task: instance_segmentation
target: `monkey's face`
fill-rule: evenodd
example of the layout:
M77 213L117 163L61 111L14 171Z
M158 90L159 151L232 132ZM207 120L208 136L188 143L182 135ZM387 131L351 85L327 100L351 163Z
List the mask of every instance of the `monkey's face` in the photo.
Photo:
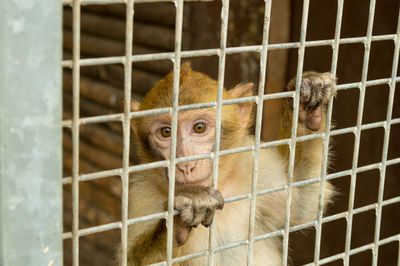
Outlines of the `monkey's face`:
M215 133L215 110L205 109L193 110L180 112L178 116L177 138L176 151L176 158L185 157L203 154L211 152L213 149ZM194 184L209 185L210 179L212 172L212 159L203 159L177 164L176 168L175 180L178 185L187 184ZM171 127L171 117L168 115L162 115L152 120L149 130L149 140L153 149L165 159L170 159L170 150L172 130Z

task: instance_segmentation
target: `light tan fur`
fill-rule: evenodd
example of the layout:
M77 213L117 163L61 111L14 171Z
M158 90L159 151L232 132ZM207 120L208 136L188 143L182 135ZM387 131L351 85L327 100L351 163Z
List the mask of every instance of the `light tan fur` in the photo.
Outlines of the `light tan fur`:
M168 182L165 169L154 169L135 173L131 178L129 198L129 218L144 216L164 211L168 197ZM145 265L165 260L166 242L165 220L155 220L129 226L128 245L128 265ZM251 152L243 152L220 157L218 190L226 198L250 193L253 167L253 157ZM250 200L241 200L225 204L224 209L215 211L215 246L217 247L248 239ZM311 72L304 74L303 80L310 78L311 82L304 84L305 90L313 90L316 82L327 82L318 90L329 90L333 92L313 104L312 108L303 101L303 114L298 125L298 136L325 131L325 106L327 99L335 95L335 78L328 74L318 74ZM288 160L288 148L282 146L260 150L259 172L257 190L278 187L287 184ZM286 202L286 190L256 197L255 237L284 227ZM322 139L315 139L310 141L297 143L295 162L294 181L317 177L321 174L322 152ZM294 188L292 192L291 225L305 223L316 218L318 207L320 184L315 183ZM243 128L243 121L237 121L237 105L223 107L223 130L221 149L252 145L255 137L247 133L251 122L248 118L247 125ZM277 237L272 239L263 240L255 243L253 265L281 265L281 239ZM186 242L179 246L174 241L173 258L208 250L209 230L200 225L192 229ZM202 74L191 70L189 64L182 65L181 78L181 93L185 93L185 87L193 86L192 92L207 86L216 91L216 82ZM247 265L247 245L214 253L214 265ZM159 82L146 98L140 107L144 109L163 107L163 103L154 107L155 97L167 97L162 100L165 106L170 106L170 96L166 96L171 90L171 74ZM149 120L144 118L133 121L136 149L141 163L150 162L155 160L147 150L140 136L141 131ZM284 115L280 134L282 138L290 138L292 111L291 104L285 103ZM307 126L311 116L318 113L318 107L321 111L322 118L319 129L315 130L315 124L312 120L312 131ZM207 265L207 255L178 264L181 265ZM231 93L224 91L224 98L233 98L247 96L246 92ZM333 192L331 185L326 183L325 202L329 201ZM199 102L214 101L216 93L198 100ZM180 95L180 104L192 103L183 100L187 95ZM224 130L227 126L236 130L228 133ZM293 90L293 81L288 85L288 90Z

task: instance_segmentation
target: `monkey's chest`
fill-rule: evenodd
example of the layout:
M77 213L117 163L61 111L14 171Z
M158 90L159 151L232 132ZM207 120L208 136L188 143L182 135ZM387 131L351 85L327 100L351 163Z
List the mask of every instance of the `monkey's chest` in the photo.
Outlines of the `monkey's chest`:
M222 247L226 247L231 244L239 242L248 239L249 221L249 201L239 201L227 204L226 204L223 210L217 212L215 218L214 248ZM186 244L180 248L178 256L194 253L201 252L208 250L209 240L209 228L205 228L204 226L200 226L193 229L191 233L191 236ZM247 257L247 245L242 245L241 247L229 248L219 251L214 254L215 265L246 265ZM207 265L207 256L190 261L189 265ZM227 263L229 262L234 262L234 264Z

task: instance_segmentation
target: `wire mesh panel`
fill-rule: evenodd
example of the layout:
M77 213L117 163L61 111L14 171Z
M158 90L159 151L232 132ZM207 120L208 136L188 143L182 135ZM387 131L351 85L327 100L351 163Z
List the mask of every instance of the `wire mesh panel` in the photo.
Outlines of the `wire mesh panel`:
M72 58L64 60L62 64L65 69L72 69L72 118L63 120L63 127L72 131L72 174L63 178L63 184L72 186L72 229L64 232L63 240L72 239L72 265L79 265L80 238L120 228L120 251L121 265L127 265L128 251L128 226L158 219L165 219L167 231L166 260L156 265L170 265L206 256L208 265L215 265L214 254L242 246L246 247L248 265L254 265L254 243L276 237L282 239L282 260L284 265L289 265L291 256L289 252L292 233L307 228L315 229L313 256L310 265L321 265L340 260L345 266L350 264L351 256L366 251L372 252L371 265L378 265L380 247L389 243L400 243L400 233L381 238L383 207L400 203L400 195L385 199L384 194L386 171L388 167L400 163L400 158L387 158L391 134L391 127L400 123L400 118L393 118L396 82L400 81L397 73L400 44L400 16L395 33L373 35L376 0L369 1L366 36L341 37L344 5L347 1L341 0L336 1L334 39L307 40L310 4L313 0L304 0L302 5L299 41L283 43L270 43L269 38L272 4L273 0L265 0L263 7L263 31L261 44L228 47L230 0L221 0L219 48L183 49L184 9L190 1L176 0L128 0L124 1L100 0L66 0L62 4L72 7ZM225 204L245 200L249 201L249 226L247 239L225 245L217 245L215 238L215 221L211 224L207 250L182 256L173 256L173 240L174 216L179 214L174 208L176 164L204 159L213 159L212 186L217 189L219 172L220 157L241 152L251 152L253 157L252 181L250 193L224 198ZM298 136L298 126L301 86L306 49L320 47L331 47L330 72L337 76L341 45L364 44L361 81L341 83L336 87L339 92L358 89L359 93L356 125L332 129L332 116L334 112L334 100L329 101L327 110L326 131L304 136ZM81 58L81 10L83 6L123 4L125 15L124 55L115 56ZM80 80L82 67L106 66L122 63L123 69L123 112L85 117L80 115ZM168 2L174 5L175 18L173 51L164 52L135 54L134 17L138 4L150 4L155 2ZM80 127L117 121L122 127L121 133L122 137L121 167L80 174ZM79 205L80 183L119 175L121 182L121 217L119 221L81 228ZM173 94L171 107L137 111L132 111L131 99L136 92L132 85L135 64L153 62L157 60L169 60L173 67ZM163 114L171 114L171 134L170 159L144 164L130 164L134 148L131 149L131 119ZM130 174L154 168L168 168L168 203L165 211L135 218L128 218L128 203ZM218 91L216 101L189 105L179 105L180 72L183 59L211 56L218 57ZM176 153L177 146L178 112L210 107L216 110L215 136L212 152L186 157L178 157ZM222 114L223 106L249 102L256 103L254 145L220 150ZM255 96L226 100L222 98L228 56L256 52L259 72L258 90ZM272 50L292 49L297 52L295 90L269 94L265 94L268 56ZM263 143L261 139L263 105L265 100L293 98L293 114L290 137ZM262 190L257 189L260 161L260 150L283 145L289 147L289 158L287 164L287 184ZM261 235L255 235L256 198L279 191L286 192L286 203L284 228ZM323 146L321 151L322 163L320 176L311 176L304 180L295 180L296 144L322 138ZM291 224L294 188L320 183L317 218L307 223L298 225ZM371 47L373 42L394 41L394 50L390 77L367 79ZM350 169L333 172L328 171L328 160L332 137L354 133L353 159ZM386 120L363 123L366 88L384 84L389 86ZM336 180L349 175L349 196L346 210L328 215L323 215L326 181ZM359 160L362 131L383 127L384 133L381 161L360 167ZM379 170L378 198L374 203L359 207L355 206L357 175L374 169ZM323 227L327 224L342 219L346 219L344 251L328 256L322 255ZM352 243L353 216L373 210L376 217L373 241L355 248Z

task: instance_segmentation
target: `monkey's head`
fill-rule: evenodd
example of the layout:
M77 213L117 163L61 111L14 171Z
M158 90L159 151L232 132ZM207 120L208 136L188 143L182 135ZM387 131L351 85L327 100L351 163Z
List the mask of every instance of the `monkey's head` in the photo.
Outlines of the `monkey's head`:
M213 151L216 128L216 108L202 108L193 110L180 111L178 115L177 144L176 154L178 158L208 153ZM171 129L171 114L162 114L136 118L131 122L138 156L142 163L170 159ZM222 106L222 118L220 150L232 148L242 144L244 139L248 134L248 129L252 124L251 113L253 102L244 103ZM185 105L210 102L215 102L217 98L217 82L206 75L192 70L189 62L181 65L179 95L179 105ZM191 183L190 184L210 185L212 173L212 158L176 164L176 185ZM132 107L134 111L168 107L172 106L173 71L158 82L147 94L141 103L132 100ZM236 86L230 90L223 89L223 100L252 96L253 83L245 83ZM224 160L224 155L220 160Z

